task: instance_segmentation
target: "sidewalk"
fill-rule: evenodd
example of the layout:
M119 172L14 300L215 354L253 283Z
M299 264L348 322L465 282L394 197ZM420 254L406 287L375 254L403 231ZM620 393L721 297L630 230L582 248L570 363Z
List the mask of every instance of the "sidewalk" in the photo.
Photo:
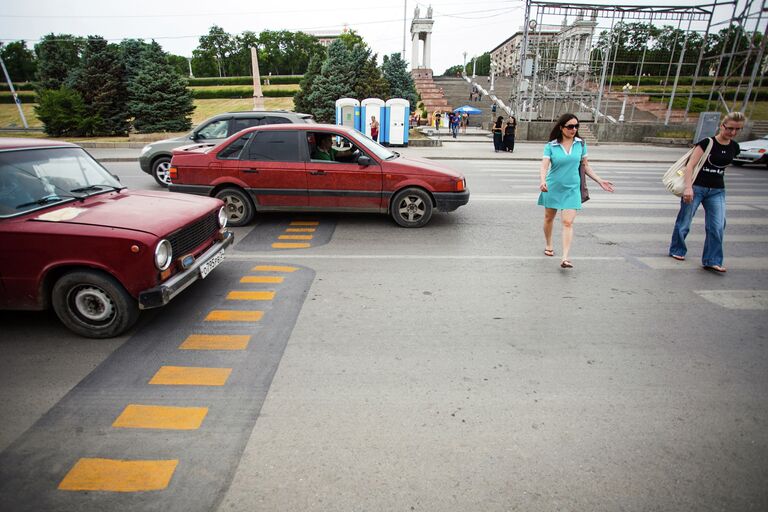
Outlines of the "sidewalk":
M494 152L492 139L486 137L484 145L480 136L474 135L459 136L455 141L449 135L444 138L441 134L442 147L424 147L390 148L405 156L418 157L439 160L523 160L537 161L542 159L544 143L539 141L535 142L516 142L514 153ZM672 163L684 153L684 148L655 146L643 144L602 144L588 147L590 161L616 161L648 163ZM92 148L87 144L82 144L93 157L102 162L130 162L137 161L141 150L137 148Z

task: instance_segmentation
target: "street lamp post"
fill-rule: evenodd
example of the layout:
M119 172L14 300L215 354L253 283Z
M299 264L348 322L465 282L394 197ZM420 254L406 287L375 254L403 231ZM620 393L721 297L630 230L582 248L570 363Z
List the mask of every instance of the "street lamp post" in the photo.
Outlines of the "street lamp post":
M495 86L494 81L495 81L496 63L493 61L491 61L490 66L490 93L493 94L495 89Z
M466 76L466 67L467 51L463 52L464 62L462 69L461 75L464 76Z
M473 61L472 59L473 65L472 78L474 79L476 76L476 57L473 57Z
M619 118L619 122L624 122L624 117L626 105L628 94L632 89L632 85L628 83L622 87L623 95L623 100L620 114Z

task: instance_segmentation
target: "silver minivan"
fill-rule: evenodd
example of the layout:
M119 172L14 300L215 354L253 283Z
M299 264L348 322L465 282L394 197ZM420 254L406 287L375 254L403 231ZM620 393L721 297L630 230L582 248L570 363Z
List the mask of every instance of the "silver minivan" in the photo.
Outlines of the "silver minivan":
M159 141L148 144L142 149L139 159L139 163L142 170L154 177L157 183L164 187L168 187L170 183L169 169L173 149L195 143L208 143L215 145L221 142L233 134L250 127L271 124L296 123L315 123L311 115L287 111L244 111L224 113L214 116L204 121L188 134L183 136Z

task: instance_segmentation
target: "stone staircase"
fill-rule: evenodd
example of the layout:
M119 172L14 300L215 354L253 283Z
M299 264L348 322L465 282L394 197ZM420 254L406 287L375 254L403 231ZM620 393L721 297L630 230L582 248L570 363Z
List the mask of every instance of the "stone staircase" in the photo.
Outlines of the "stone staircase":
M414 81L416 89L420 96L425 109L431 118L432 113L436 110L443 111L451 110L448 102L445 97L443 88L434 82L431 69L418 68L410 71Z
M753 121L752 123L751 134L748 140L760 138L768 134L768 121Z
M598 140L596 136L595 136L590 127L590 123L580 123L578 131L579 135L586 143L588 147L592 145L598 145Z

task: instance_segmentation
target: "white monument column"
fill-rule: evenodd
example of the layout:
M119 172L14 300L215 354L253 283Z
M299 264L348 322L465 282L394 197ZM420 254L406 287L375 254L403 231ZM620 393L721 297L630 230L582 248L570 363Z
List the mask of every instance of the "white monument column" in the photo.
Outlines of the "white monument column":
M430 54L431 56L431 33L426 33L424 41L423 60L423 67L431 69Z
M412 33L412 51L411 68L414 69L420 67L419 56L419 51L418 53L419 45L419 33Z
M418 6L414 9L414 17L411 24L412 46L412 52L411 69L421 68L425 68L429 69L431 65L431 35L433 23L431 6L427 9L427 18L421 18ZM419 40L424 41L420 59L419 46Z

